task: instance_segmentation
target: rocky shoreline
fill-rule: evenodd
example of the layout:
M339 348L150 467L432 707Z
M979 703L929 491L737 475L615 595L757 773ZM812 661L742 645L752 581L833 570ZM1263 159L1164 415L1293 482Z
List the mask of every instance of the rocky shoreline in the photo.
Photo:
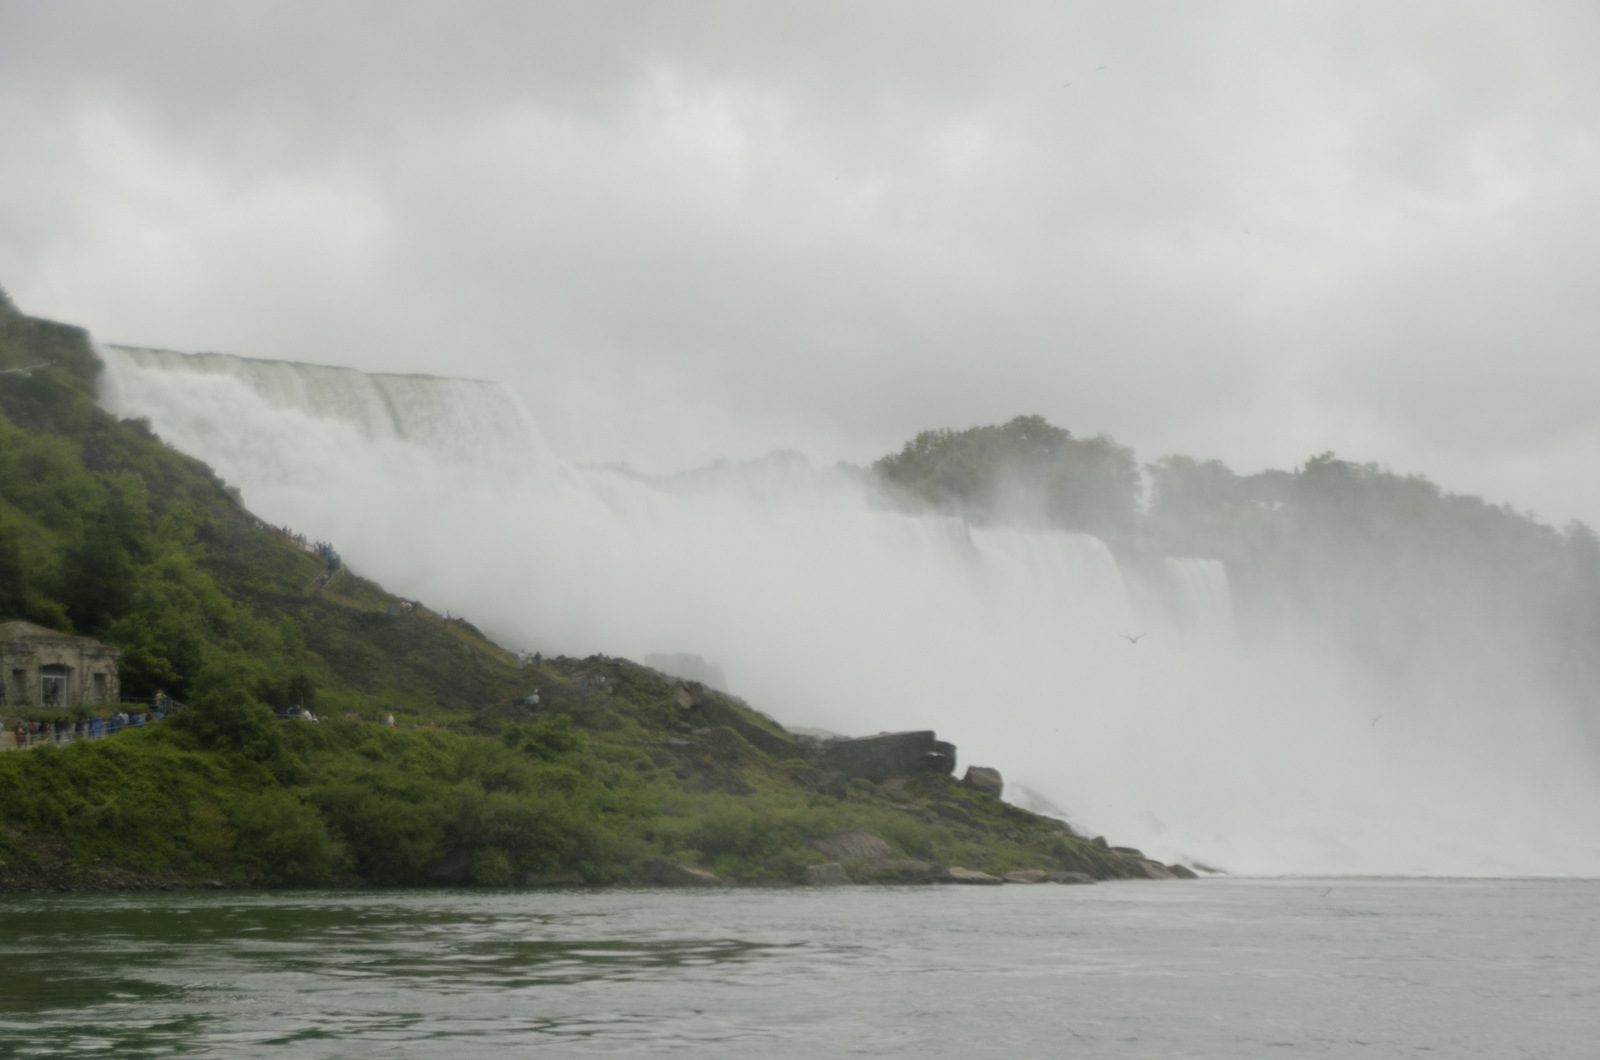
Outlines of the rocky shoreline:
M963 885L1048 884L1083 885L1101 882L1091 873L1057 868L1018 869L997 875L957 865L942 866L934 863L900 856L884 839L865 831L851 831L808 842L808 846L833 860L807 866L800 881L802 886L819 887L862 885L917 885L948 884ZM639 885L673 887L711 887L735 885L705 869L666 859L651 859L632 882ZM1124 860L1129 871L1119 878L1128 879L1197 879L1199 874L1180 864L1165 865L1147 857L1134 848L1107 848Z

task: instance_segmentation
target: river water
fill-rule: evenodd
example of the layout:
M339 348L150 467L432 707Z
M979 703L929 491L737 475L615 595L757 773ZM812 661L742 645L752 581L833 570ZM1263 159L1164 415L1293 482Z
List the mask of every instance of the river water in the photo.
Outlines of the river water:
M524 1055L1171 1057L1590 1057L1600 1055L1600 881L1228 880L1064 886L853 888L825 890L293 893L62 896L0 899L0 1056L231 1056L479 1058Z

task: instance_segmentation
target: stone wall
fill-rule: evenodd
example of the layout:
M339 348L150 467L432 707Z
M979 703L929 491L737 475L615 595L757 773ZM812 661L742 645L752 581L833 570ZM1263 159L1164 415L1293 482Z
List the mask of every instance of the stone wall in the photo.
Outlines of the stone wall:
M49 706L70 710L81 707L115 704L121 699L117 665L119 650L88 638L76 637L24 622L0 623L0 688L7 706L42 706L41 677L48 667L63 668L67 686L65 699Z

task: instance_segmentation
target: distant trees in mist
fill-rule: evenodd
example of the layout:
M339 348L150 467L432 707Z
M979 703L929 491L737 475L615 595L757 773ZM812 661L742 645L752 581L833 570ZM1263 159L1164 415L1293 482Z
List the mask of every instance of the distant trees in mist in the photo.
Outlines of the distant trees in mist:
M999 426L926 431L872 467L890 492L908 503L956 515L980 525L1046 526L1104 537L1127 570L1157 579L1162 555L1208 557L1223 561L1231 577L1242 634L1269 633L1291 623L1324 636L1368 672L1401 682L1536 672L1544 683L1588 703L1600 692L1600 537L1579 522L1559 531L1507 506L1448 492L1426 479L1319 453L1298 468L1239 475L1219 461L1172 454L1140 468L1132 451L1104 435L1083 440L1037 416L1023 416Z
M1138 519L1142 486L1134 452L1103 435L1083 440L1037 416L1020 416L1003 425L956 431L946 429L923 431L898 452L874 463L875 472L896 491L948 513L960 515L978 523L1015 523L1053 526L1116 537L1132 532Z

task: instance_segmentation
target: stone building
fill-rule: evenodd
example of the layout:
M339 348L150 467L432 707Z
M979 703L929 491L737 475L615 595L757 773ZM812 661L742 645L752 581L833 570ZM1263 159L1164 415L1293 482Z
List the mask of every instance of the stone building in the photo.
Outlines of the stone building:
M19 620L0 624L0 705L72 709L81 707L116 704L121 700L117 663L121 651L88 638L69 635Z

